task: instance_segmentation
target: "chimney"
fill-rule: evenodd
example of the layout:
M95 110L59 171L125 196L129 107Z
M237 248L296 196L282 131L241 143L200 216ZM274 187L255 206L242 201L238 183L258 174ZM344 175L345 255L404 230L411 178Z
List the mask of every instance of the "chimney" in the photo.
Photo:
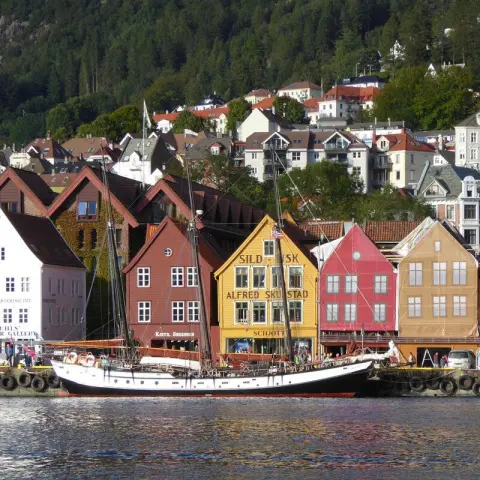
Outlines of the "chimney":
M390 128L391 124L391 120L389 116L388 121L388 125Z

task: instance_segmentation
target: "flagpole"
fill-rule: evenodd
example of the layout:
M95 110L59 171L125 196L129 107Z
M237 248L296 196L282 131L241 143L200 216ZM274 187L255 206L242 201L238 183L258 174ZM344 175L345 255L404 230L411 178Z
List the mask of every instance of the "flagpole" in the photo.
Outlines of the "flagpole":
M142 188L143 190L145 186L144 169L145 147L145 126L146 110L146 106L145 101L144 99L143 105L142 126L142 157L141 161L142 175Z

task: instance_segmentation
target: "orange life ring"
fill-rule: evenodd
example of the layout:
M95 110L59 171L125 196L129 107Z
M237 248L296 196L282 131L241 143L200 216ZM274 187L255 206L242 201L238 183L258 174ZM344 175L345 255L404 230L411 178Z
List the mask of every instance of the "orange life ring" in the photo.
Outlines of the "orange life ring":
M96 361L95 356L90 352L89 351L86 357L86 366L92 367L95 365Z

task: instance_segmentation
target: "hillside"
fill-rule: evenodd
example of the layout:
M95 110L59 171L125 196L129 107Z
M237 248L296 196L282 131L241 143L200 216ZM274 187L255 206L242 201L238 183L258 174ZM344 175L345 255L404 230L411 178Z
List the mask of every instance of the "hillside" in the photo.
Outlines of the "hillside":
M259 86L274 89L291 80L307 79L330 86L337 79L365 71L379 71L381 60L390 73L403 67L446 62L465 62L472 70L475 78L480 78L480 2L476 0L281 0L274 2L269 0L76 0L1 0L0 10L0 138L21 144L45 132L45 112L72 97L94 95L79 103L82 121L92 121L99 113L111 111L118 106L139 101L145 94L152 110L167 110L181 102L192 103L213 90L228 100ZM405 48L404 59L392 62L389 53L396 39Z

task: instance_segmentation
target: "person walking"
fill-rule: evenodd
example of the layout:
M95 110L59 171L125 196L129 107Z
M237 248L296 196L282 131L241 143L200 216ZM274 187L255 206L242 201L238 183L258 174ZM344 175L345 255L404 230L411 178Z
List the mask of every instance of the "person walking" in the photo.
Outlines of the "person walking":
M408 365L412 368L413 368L416 362L416 360L412 352L411 351L408 360Z
M443 355L440 359L440 366L441 368L445 368L446 363L445 359L445 355Z
M433 367L435 368L439 368L439 353L437 352L435 352L433 359Z
M6 350L6 357L9 364L9 365L13 367L14 357L14 352L13 345L10 341L7 345Z

